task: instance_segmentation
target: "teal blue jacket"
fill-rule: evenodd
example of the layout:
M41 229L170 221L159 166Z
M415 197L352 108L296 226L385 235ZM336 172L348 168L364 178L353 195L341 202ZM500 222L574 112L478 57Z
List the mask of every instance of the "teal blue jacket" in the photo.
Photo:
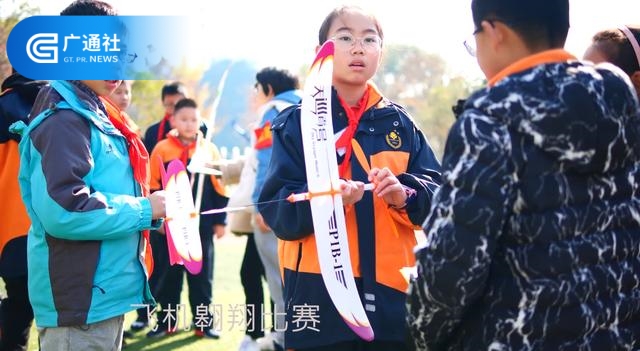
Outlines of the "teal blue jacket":
M152 210L149 200L142 196L131 169L126 140L105 115L96 96L67 81L54 81L40 92L31 113L32 118L28 128L23 124L12 128L22 133L19 179L22 197L32 222L28 237L28 279L29 295L38 327L74 326L94 323L114 317L135 309L137 305L155 303L149 289L142 257L142 230L156 228L152 223Z

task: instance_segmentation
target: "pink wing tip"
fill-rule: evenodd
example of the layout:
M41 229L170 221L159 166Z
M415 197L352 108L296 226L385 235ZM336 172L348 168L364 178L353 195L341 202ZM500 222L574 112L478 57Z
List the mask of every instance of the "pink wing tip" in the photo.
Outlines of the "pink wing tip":
M180 160L176 159L176 160L171 161L167 167L167 173L169 177L179 173L180 172L185 170L185 166L184 165Z
M320 65L321 66L324 61L329 58L333 56L334 52L334 44L333 40L327 40L322 46L319 50L314 61L312 65L312 68L316 66L316 65Z
M374 338L374 334L373 329L369 326L352 325L351 323L347 323L348 326L361 338L366 341L372 341Z
M187 270L187 271L193 275L199 274L201 270L202 266L202 262L200 261L184 261L183 264Z
M168 177L166 169L164 167L162 158L159 155L157 158L159 162L159 164L161 176L162 187L165 188L168 181Z

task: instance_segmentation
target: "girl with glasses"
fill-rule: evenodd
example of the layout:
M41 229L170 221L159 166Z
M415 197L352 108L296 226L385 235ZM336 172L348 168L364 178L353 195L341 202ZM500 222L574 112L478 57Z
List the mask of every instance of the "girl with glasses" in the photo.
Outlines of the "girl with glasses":
M357 7L339 7L327 16L319 31L319 46L331 38L335 44L332 84L332 119L339 172L353 272L363 305L375 335L373 342L365 342L349 329L336 310L325 288L320 272L311 213L308 202L289 203L281 202L260 205L259 209L267 223L281 240L279 249L284 285L284 297L288 327L285 333L285 348L299 351L406 350L405 307L407 280L401 272L415 263L412 251L416 243L414 230L426 217L432 197L439 184L440 166L425 137L402 107L390 101L370 82L381 63L383 35L381 27L374 16ZM283 111L272 123L273 152L269 170L259 200L263 201L286 198L291 193L308 191L300 126L301 111L299 106ZM319 324L314 328L297 328L297 310L305 307L313 310ZM374 191L364 191L364 183L375 183Z

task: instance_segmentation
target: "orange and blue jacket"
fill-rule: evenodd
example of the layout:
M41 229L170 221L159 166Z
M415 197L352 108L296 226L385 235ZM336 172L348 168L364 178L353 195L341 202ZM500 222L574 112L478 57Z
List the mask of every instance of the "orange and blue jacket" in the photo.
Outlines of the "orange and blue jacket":
M189 145L185 145L178 139L176 130L171 130L166 136L166 138L158 142L151 153L150 158L151 177L150 182L150 190L154 191L162 189L162 182L161 178L160 167L165 167L173 160L180 159L186 167L189 163L195 151L197 142L199 148L204 148L205 152L203 154L210 156L210 161L215 161L220 159L220 154L216 146L209 142L204 141L200 133L196 141ZM213 176L204 175L206 178L203 184L202 198L200 211L225 207L228 201L224 186L221 180ZM200 216L200 231L201 235L211 235L213 225L220 224L226 224L226 213L219 214ZM192 187L194 199L196 195L198 181L194 181ZM192 175L187 171L190 179ZM197 176L204 176L200 174Z
M365 192L362 200L344 208L351 262L360 295L377 340L405 341L405 304L408 281L400 271L415 264L413 249L416 244L415 232L427 216L433 195L440 182L440 165L425 137L403 108L382 97L374 88L370 87L368 106L361 118L354 137L362 152L354 152L345 178L367 183L367 171L373 167L388 167L403 185L416 191L415 197L401 210L391 208L380 198L374 198L371 192ZM282 201L258 205L258 209L279 239L279 256L284 285L284 297L287 316L287 329L285 333L285 347L290 348L307 348L333 344L339 342L359 339L342 320L330 299L321 277L309 202L292 203ZM307 184L300 123L300 105L284 110L272 123L273 152L265 184L260 195L259 201L283 199L292 193L307 192ZM347 118L334 89L332 101L333 128L336 133L347 127ZM298 315L305 304L314 311L315 321L302 318ZM338 155L338 162L342 162L342 156Z
M26 275L27 271L26 260L26 236L30 226L30 221L21 197L18 181L19 161L18 143L21 136L9 132L9 126L15 122L20 121L27 123L31 108L39 91L47 83L43 81L34 81L15 73L3 82L0 97L0 198L4 207L0 213L0 262L0 276L7 277Z

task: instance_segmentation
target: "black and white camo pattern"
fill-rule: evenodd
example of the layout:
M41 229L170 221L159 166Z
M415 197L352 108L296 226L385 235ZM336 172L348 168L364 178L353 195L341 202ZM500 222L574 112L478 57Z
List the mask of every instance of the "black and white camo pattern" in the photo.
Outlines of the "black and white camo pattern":
M450 131L443 161L443 183L434 200L431 213L424 224L427 242L416 251L418 276L411 281L408 294L408 323L418 350L640 350L640 201L637 196L640 172L640 121L635 93L622 72L604 65L596 67L576 62L542 65L506 78L494 87L474 94L465 105L464 111Z

